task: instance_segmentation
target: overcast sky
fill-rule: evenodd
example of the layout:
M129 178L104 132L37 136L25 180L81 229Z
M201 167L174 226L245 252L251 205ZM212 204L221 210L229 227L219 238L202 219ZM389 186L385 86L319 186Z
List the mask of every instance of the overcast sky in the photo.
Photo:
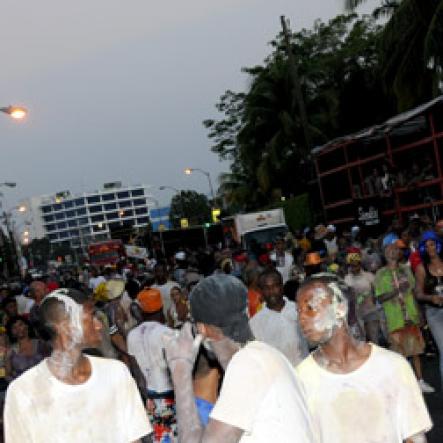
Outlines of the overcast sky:
M270 51L268 43L280 30L280 14L290 17L292 28L311 27L316 18L328 19L343 11L343 0L179 0L79 0L71 1L49 0L1 0L0 44L0 105L21 104L29 108L29 118L20 123L0 114L0 181L17 181L16 190L3 189L9 207L22 198L66 190L79 192L97 189L105 182L119 180L126 184L144 183L153 186L154 195L163 203L168 203L172 193L157 190L161 184L208 193L208 183L203 175L184 176L183 170L186 166L197 167L210 171L215 186L219 172L229 170L210 150L210 141L202 124L203 119L216 117L215 103L226 89L245 90L248 80L240 68L260 63ZM368 10L377 1L368 1Z

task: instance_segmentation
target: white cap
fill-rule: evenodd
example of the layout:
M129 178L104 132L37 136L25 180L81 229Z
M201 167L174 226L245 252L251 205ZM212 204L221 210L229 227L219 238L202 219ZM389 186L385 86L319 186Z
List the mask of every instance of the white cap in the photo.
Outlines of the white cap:
M175 254L175 259L180 260L184 260L186 259L186 255L185 252L181 251L180 251Z
M337 232L336 231L336 227L333 225L331 224L327 226L327 231L333 233Z

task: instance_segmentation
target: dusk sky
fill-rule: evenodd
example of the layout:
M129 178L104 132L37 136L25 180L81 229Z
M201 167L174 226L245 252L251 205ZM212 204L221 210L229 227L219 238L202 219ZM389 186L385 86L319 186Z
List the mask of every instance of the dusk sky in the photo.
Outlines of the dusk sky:
M153 195L163 203L168 204L172 193L157 190L159 186L166 185L208 193L208 183L203 175L184 176L183 169L188 166L209 170L216 187L218 174L229 169L210 150L210 141L201 121L217 116L214 104L227 88L240 92L248 86L248 77L240 71L242 67L260 63L270 51L268 43L280 30L279 16L283 14L290 18L292 28L311 27L316 18L328 19L343 11L343 0L233 0L211 1L203 0L154 2L150 0L78 0L71 2L57 0L23 1L3 0L0 21L2 68L0 72L0 105L21 104L29 109L29 117L23 122L13 121L4 114L0 115L0 125L2 160L0 182L16 181L17 189L3 189L8 208L23 198L66 190L76 193L100 188L104 182L119 180L126 184L142 183L153 186ZM377 1L369 1L365 10L370 10Z

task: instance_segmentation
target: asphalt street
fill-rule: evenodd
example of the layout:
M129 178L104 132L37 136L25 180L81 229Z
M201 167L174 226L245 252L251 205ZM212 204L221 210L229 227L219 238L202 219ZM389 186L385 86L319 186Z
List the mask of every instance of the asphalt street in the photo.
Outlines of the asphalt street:
M425 399L429 409L434 425L433 429L427 434L428 443L443 443L443 393L440 385L438 365L438 356L433 356L431 357L423 357L423 367L424 379L436 389L436 393L432 394L425 394Z

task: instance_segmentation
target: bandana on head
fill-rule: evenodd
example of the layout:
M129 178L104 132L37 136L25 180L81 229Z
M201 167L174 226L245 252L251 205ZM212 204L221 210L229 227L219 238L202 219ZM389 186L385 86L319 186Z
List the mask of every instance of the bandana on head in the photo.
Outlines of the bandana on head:
M359 264L361 261L361 255L358 253L352 252L354 253L349 253L346 257L346 262L348 265L353 264Z

